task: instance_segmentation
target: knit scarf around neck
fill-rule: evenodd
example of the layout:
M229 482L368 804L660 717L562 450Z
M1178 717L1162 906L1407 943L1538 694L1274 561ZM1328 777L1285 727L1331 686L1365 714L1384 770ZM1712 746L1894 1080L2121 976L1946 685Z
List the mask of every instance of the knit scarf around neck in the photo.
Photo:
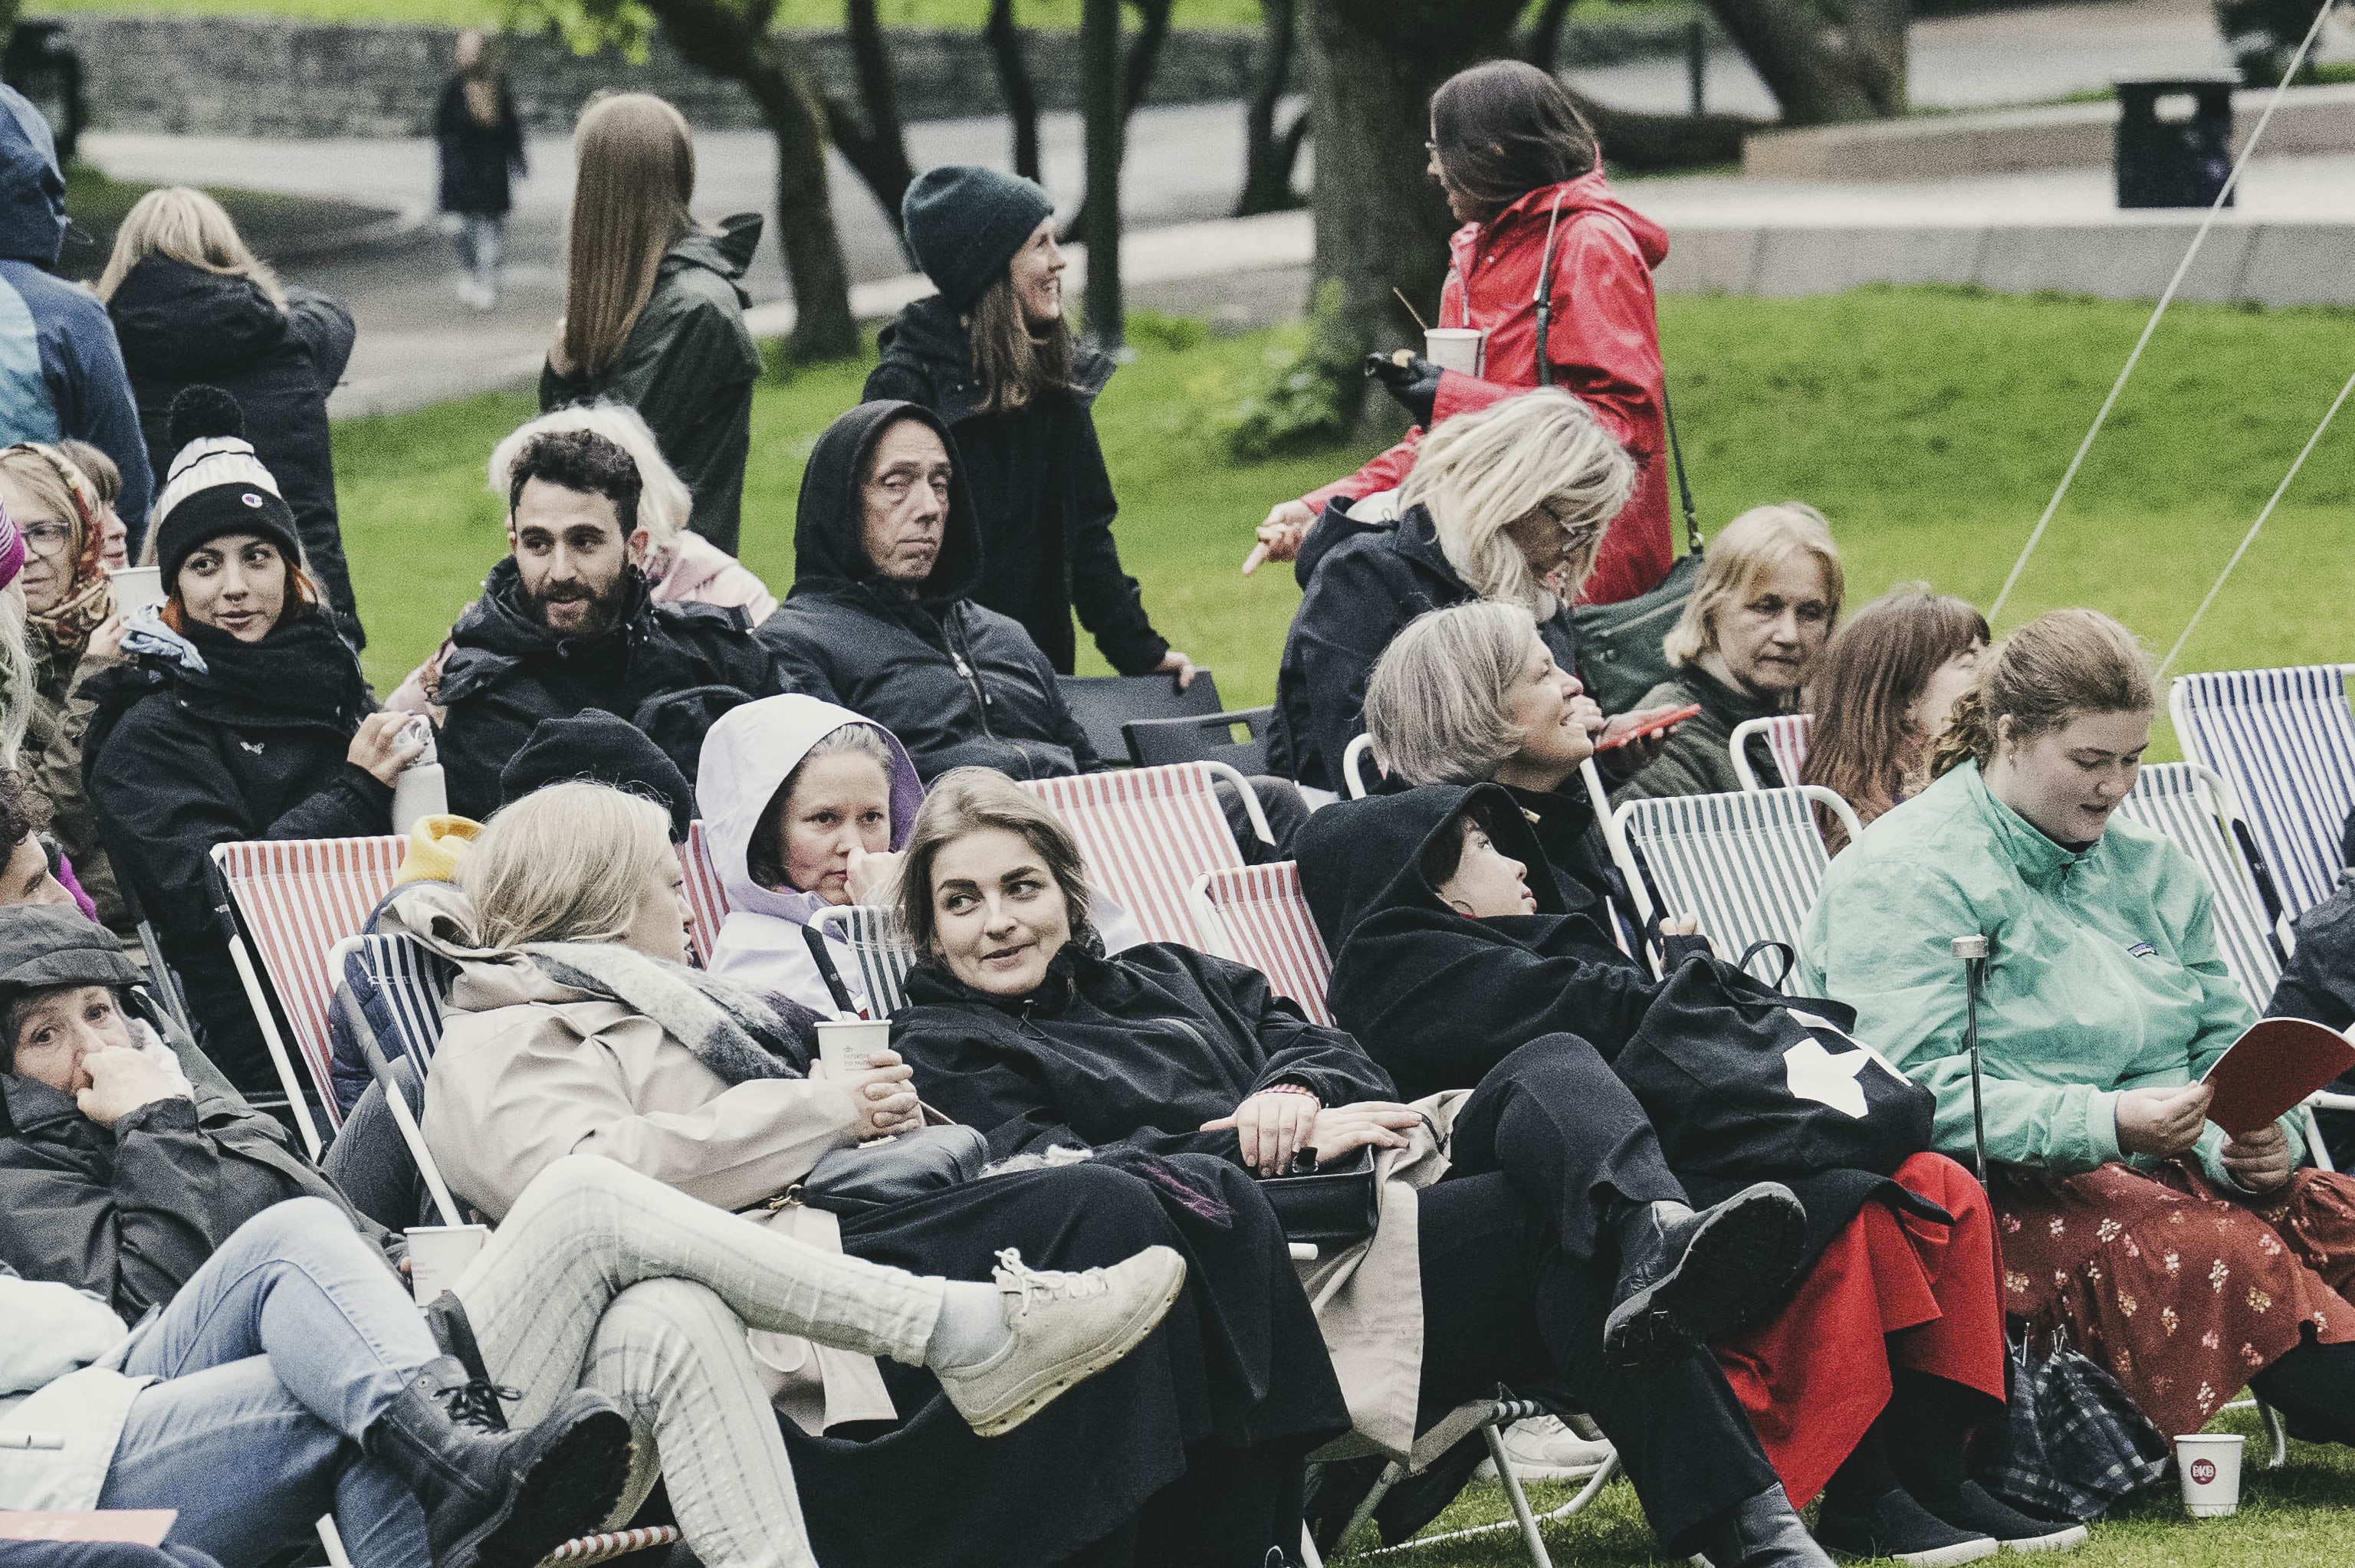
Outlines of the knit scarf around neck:
M792 1003L773 1000L720 977L657 960L612 942L527 943L522 955L557 983L615 1001L655 1022L729 1086L762 1079L800 1077L796 1036L781 1013Z
M222 630L188 619L182 633L201 655L207 668L200 673L184 669L180 678L186 685L261 711L347 727L355 726L370 706L357 659L322 612L307 607L281 620L261 641L247 643Z
M27 621L34 633L43 640L53 658L77 654L86 646L91 631L114 611L111 579L102 566L103 537L98 529L85 527L82 551L74 565L65 598L48 610L28 613Z

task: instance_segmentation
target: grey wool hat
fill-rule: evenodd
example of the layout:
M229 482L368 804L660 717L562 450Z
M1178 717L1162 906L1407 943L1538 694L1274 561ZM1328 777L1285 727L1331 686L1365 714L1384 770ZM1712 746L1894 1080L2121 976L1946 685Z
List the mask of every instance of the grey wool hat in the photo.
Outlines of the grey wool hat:
M949 306L960 312L967 311L999 276L1039 225L1054 213L1054 203L1036 182L978 166L949 164L926 171L910 185L902 199L901 220L911 250Z

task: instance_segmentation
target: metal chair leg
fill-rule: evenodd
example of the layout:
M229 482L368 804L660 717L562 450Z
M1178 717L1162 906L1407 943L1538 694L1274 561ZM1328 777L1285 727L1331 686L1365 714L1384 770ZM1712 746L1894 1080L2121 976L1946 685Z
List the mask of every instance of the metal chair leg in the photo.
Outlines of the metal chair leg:
M1406 1467L1402 1462L1394 1460L1387 1464L1375 1483L1359 1503L1336 1540L1337 1551L1343 1547L1362 1525L1370 1520L1379 1505L1388 1492L1405 1474Z
M1301 1539L1301 1556L1304 1568L1324 1568L1323 1561L1316 1548L1311 1529L1304 1520Z
M1550 1560L1519 1481L1502 1446L1497 1425L1493 1422L1483 1425L1480 1429L1490 1457L1505 1489L1534 1568L1553 1568Z

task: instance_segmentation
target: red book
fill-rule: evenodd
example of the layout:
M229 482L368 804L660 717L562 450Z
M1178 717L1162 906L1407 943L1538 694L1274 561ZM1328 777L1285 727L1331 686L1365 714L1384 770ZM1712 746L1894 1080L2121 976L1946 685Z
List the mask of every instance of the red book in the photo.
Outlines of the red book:
M0 1511L0 1541L80 1542L117 1542L159 1546L176 1519L176 1510L121 1510L77 1511Z
M2203 1079L2216 1091L2206 1118L2238 1138L2282 1117L2355 1065L2355 1045L2339 1033L2307 1020L2270 1017L2252 1025L2211 1067Z

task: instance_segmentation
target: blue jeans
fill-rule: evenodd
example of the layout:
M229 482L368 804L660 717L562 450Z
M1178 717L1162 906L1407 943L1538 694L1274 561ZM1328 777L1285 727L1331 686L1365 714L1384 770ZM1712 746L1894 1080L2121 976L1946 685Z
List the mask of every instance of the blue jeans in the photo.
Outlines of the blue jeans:
M176 1508L170 1542L210 1553L226 1568L249 1568L309 1535L318 1516L332 1511L356 1568L431 1568L422 1512L403 1482L359 1451L360 1439L437 1351L414 1306L378 1255L332 1203L306 1197L274 1205L237 1230L190 1279L132 1349L125 1372L159 1378L134 1400L98 1504L102 1509Z

